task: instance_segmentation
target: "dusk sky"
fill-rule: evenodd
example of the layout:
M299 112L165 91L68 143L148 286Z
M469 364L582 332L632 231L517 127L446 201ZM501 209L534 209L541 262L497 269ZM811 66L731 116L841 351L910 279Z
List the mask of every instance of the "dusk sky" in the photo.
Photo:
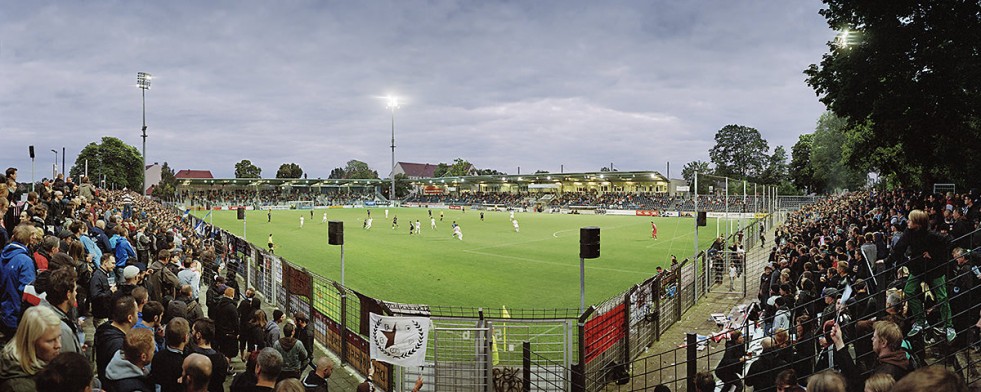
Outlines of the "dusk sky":
M396 161L438 164L462 157L477 166L514 174L541 171L591 172L612 164L617 170L664 170L670 161L671 177L678 178L685 162L707 159L716 132L729 123L757 128L772 148L782 144L788 151L802 133L811 133L824 109L802 72L809 64L818 63L835 33L818 13L821 1L469 1L0 1L0 134L3 150L0 166L20 168L20 181L30 181L29 144L38 150L36 179L51 175L52 150L66 148L69 168L84 145L110 135L141 149L141 91L136 86L137 71L153 74L152 87L146 94L147 163L167 161L173 169L209 170L220 179L234 176L234 163L247 158L261 168L263 177L273 177L280 164L295 162L312 178L326 178L331 170L352 159L365 161L384 178L390 173L392 119L384 96L399 96L401 106L395 113Z

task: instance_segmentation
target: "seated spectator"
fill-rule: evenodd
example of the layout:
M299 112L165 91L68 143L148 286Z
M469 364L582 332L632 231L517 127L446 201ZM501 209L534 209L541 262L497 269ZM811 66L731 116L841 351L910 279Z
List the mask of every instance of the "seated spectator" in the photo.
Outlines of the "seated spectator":
M92 364L83 355L73 352L65 352L58 355L47 364L36 376L36 386L38 391L81 392L89 392L92 384L94 374Z
M25 311L24 315L12 339L4 346L0 360L0 390L18 392L32 392L36 390L34 377L46 364L57 356L61 348L60 335L61 337L60 318L48 307L31 307Z
M773 389L776 375L789 365L780 358L780 353L773 338L767 337L762 339L762 350L758 359L751 365L745 380L746 385L754 387L754 391L768 391Z
M847 391L845 378L840 374L832 370L828 369L815 374L809 377L806 389L809 392L845 392Z
M326 379L330 377L333 371L334 363L326 357L319 357L316 362L316 370L309 372L302 382L303 386L306 390L306 392L326 392L328 391Z
M901 379L911 371L912 367L906 355L906 351L900 348L903 340L902 333L894 323L887 321L880 321L873 324L874 332L872 336L872 350L876 355L875 366L871 374L889 374L895 379ZM842 339L840 327L836 324L832 329L831 337L835 346L835 361L841 368L844 375L850 380L864 380L862 368L855 365Z
M786 369L777 374L775 381L775 387L778 392L806 392L803 386L799 385L795 369Z
M183 360L182 367L181 385L185 386L187 392L203 392L207 391L210 384L210 380L212 371L210 359L202 354L192 353Z
M149 330L142 328L132 328L126 334L123 348L115 353L106 368L105 389L114 392L130 392L134 391L153 392L155 388L149 379L149 371L148 367L152 362L154 356L155 346L153 333Z
M184 388L178 383L182 376L182 371L185 360L184 349L188 341L190 327L186 319L177 317L173 319L166 325L165 334L166 347L155 354L152 363L150 376L152 383L160 387L160 392L180 392Z

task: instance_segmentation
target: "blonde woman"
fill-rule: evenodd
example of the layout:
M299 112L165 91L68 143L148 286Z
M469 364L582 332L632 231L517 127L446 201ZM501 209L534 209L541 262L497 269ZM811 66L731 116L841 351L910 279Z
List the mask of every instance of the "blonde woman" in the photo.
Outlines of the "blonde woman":
M35 391L35 376L48 362L58 355L61 348L61 338L60 319L50 308L34 306L26 310L14 336L4 347L0 356L0 391L11 391L15 392L26 391Z

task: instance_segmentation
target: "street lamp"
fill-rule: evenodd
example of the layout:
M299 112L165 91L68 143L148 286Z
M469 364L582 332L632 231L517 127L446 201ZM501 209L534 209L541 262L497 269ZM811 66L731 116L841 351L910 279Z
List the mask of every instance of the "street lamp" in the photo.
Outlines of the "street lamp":
M394 180L395 159L394 118L395 110L399 107L398 98L393 96L388 96L387 98L388 100L387 107L391 109L392 115L392 131L391 148L392 154L391 177L391 183L389 199L394 201L395 195L395 178Z
M53 149L49 150L54 153L54 158L53 171L52 182L57 176L57 162L58 154L57 150Z
M147 128L146 124L145 105L145 91L150 88L152 76L150 74L143 72L138 72L138 88L142 89L143 113L143 124L142 128L143 150L143 154L142 170L144 171L141 195L145 195L147 187L146 170L146 140L147 136L146 132Z

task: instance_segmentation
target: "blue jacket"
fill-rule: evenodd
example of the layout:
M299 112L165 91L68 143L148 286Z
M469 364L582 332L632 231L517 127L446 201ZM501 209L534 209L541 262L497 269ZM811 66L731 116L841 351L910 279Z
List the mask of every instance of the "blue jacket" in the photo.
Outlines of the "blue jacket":
M0 321L5 327L14 328L18 326L24 287L35 280L35 272L34 261L29 255L27 247L17 242L11 242L0 254Z
M97 245L93 239L87 235L81 235L80 240L83 245L88 253L89 254L93 255L93 269L97 269L101 263L102 251Z
M134 258L137 256L134 250L126 238L119 236L116 240L115 249L116 267L126 267L128 258ZM115 239L117 236L114 236Z
M113 250L109 242L109 238L102 229L96 226L92 226L90 229L90 233L95 240L97 244L103 252L107 252Z

